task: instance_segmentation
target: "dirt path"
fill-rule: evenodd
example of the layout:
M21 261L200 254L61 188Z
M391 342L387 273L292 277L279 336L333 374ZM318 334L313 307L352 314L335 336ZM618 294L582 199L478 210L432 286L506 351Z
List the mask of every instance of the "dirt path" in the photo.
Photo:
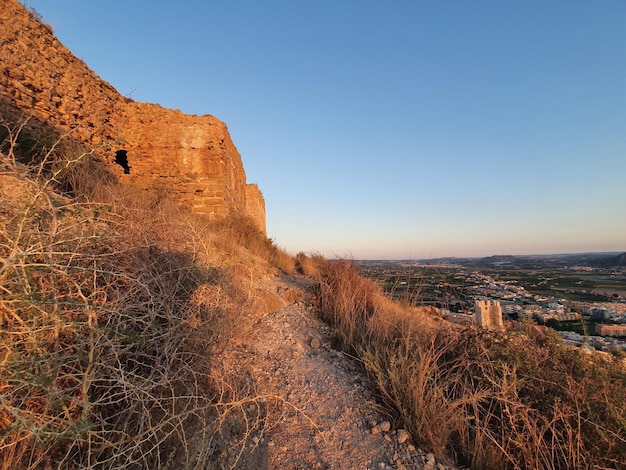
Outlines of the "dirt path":
M291 290L301 300L287 305L277 312L265 314L256 319L245 338L226 353L233 362L252 379L256 394L264 398L257 402L246 405L251 416L263 415L263 425L250 418L251 425L246 429L246 438L241 455L237 452L238 459L235 468L251 469L441 469L446 467L436 463L433 456L415 448L403 430L397 429L377 407L355 360L330 347L331 331L317 316L300 278L291 277L286 279L289 284L276 285L277 290Z

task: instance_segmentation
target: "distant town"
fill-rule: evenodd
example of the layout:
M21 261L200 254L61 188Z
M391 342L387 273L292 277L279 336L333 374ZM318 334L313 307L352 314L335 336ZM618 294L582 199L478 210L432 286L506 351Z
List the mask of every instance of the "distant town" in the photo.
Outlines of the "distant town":
M413 305L431 305L437 307L443 316L454 322L480 322L497 326L498 317L506 321L521 321L532 322L557 330L566 344L604 351L626 350L626 253L592 253L588 254L537 256L496 256L485 258L453 258L432 260L376 261L356 261L362 274L377 281L391 298Z

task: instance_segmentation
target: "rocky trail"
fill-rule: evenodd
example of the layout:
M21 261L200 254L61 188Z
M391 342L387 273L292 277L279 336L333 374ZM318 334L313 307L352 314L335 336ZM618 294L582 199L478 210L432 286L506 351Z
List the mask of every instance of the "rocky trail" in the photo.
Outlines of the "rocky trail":
M331 330L319 318L312 305L311 296L303 280L295 277L289 277L284 284L275 286L278 291L290 290L290 297L299 299L278 310L253 319L245 337L234 343L224 353L225 360L237 366L237 373L245 376L258 399L244 404L246 429L239 431L244 437L232 442L226 459L234 469L411 469L440 470L448 467L436 462L434 456L416 448L407 432L399 428L377 405L357 360L331 347Z

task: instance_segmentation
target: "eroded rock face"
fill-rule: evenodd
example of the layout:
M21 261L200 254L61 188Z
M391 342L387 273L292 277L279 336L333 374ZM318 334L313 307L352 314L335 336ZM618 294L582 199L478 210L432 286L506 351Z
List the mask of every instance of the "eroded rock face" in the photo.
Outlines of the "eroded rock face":
M52 128L92 148L120 180L144 188L160 188L194 212L219 217L233 211L251 216L265 233L265 206L263 197L257 185L248 185L241 158L224 123L211 115L198 116L164 108L156 104L134 102L122 96L109 84L99 77L60 43L48 28L39 22L16 0L0 0L0 98L4 104L32 118L39 126ZM120 163L120 156L127 160L127 166Z

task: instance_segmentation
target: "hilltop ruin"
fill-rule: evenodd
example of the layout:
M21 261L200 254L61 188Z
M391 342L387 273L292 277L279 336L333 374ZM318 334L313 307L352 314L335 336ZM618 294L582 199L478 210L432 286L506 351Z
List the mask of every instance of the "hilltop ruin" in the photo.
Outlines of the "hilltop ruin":
M190 115L154 104L137 102L123 96L60 43L51 30L16 0L0 0L0 103L5 121L28 115L32 127L42 132L49 131L69 137L93 150L95 155L105 164L108 171L120 181L140 188L161 190L192 212L217 217L234 213L251 216L259 229L265 233L265 205L263 196L257 185L247 183L242 161L225 124L211 115Z

